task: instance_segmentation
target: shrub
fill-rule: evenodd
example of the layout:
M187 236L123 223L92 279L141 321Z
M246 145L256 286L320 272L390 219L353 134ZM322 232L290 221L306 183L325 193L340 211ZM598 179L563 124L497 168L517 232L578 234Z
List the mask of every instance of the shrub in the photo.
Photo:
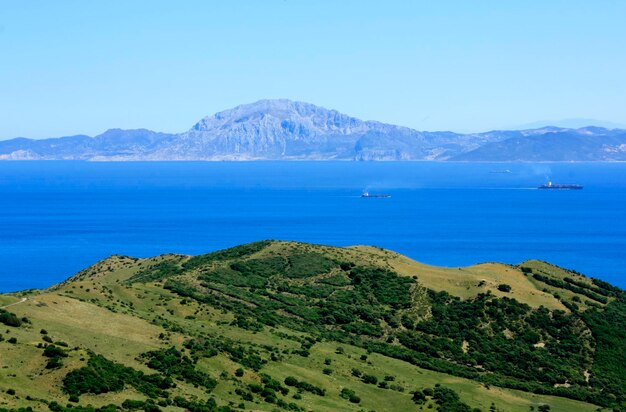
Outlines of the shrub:
M62 365L62 363L61 358L57 357L54 357L49 359L45 367L47 369L56 369L61 367Z
M145 405L145 402L140 400L136 400L126 399L122 404L123 409L134 410L143 409Z
M297 386L298 382L298 381L295 377L291 376L289 376L285 378L284 383L288 386Z
M426 395L423 391L417 390L413 393L412 399L414 403L420 404L426 401Z
M340 393L340 397L347 399L352 395L354 395L355 392L352 390L347 388L343 388Z
M0 309L0 323L2 323L8 326L14 327L18 327L22 325L22 320L21 320L13 313Z
M369 384L374 384L374 385L378 383L378 379L376 376L372 375L363 375L362 380L364 383Z
M53 344L46 346L46 347L43 352L43 356L45 356L49 358L62 357L66 357L68 356L66 352L62 349Z
M274 379L270 376L265 374L261 374L262 382L266 387L263 389L269 390L272 392L279 392L283 395L287 395L289 393L289 389L281 384L280 382Z
M303 381L298 381L294 376L287 376L284 381L285 385L295 387L304 391L307 391L320 396L325 396L325 390Z
M505 292L507 293L511 291L511 286L507 284L499 284L497 288L498 288L499 291Z
M343 388L341 391L340 396L343 398L348 400L353 403L360 403L361 399L357 396L353 390L347 388Z
M459 395L452 389L440 386L434 388L433 398L439 406L439 410L448 411L470 412L471 408L466 404L461 401Z

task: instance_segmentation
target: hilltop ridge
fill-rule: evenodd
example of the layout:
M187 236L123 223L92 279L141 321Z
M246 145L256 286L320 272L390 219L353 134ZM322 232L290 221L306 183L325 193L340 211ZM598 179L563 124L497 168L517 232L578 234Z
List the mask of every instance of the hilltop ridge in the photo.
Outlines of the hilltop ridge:
M626 404L624 365L626 318L626 295L620 288L541 261L529 261L516 265L488 263L462 268L440 268L419 263L388 250L366 246L340 248L302 243L266 240L198 256L169 254L143 259L115 255L101 261L47 290L0 295L0 320L8 326L0 341L0 411L29 407L35 410L71 411L156 410L181 411L287 410L298 411L375 410L508 411L549 410L556 411L594 411L606 407L624 411Z

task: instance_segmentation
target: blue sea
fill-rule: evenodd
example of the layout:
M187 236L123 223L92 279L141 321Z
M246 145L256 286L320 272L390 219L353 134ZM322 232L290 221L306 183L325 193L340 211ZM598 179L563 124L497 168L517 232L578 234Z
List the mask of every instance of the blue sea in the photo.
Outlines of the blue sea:
M432 265L459 266L488 261L518 263L527 259L543 259L626 288L626 163L504 163L374 162L140 162L136 163L36 162L0 162L0 292L44 287L60 281L100 259L115 254L145 257L166 253L200 254L260 239L284 239L340 246L365 244L387 248ZM550 180L556 183L584 184L584 191L544 191L535 187ZM388 199L360 198L363 190L392 195Z

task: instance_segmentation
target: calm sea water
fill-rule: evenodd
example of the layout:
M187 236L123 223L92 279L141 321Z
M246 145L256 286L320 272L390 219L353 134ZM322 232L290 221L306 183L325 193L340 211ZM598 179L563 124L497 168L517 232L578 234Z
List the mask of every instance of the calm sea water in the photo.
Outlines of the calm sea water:
M169 252L197 254L261 239L284 239L335 245L369 244L388 248L429 264L456 266L488 261L515 263L532 258L543 259L626 287L626 164L471 164L416 162L361 163L343 162L281 162L207 163L203 162L121 163L49 162L0 162L0 292L46 287L109 255L118 254L145 257ZM583 191L542 191L534 188L550 179L557 183L576 183L586 185ZM361 199L362 190L392 194L390 199Z

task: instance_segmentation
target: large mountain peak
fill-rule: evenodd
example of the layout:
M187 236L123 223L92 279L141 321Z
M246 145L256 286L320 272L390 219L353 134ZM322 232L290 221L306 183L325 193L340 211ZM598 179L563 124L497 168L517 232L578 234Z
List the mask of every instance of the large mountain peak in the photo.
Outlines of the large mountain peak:
M259 126L268 126L274 124L282 128L291 129L295 127L308 129L313 132L320 131L335 131L343 134L353 127L363 125L364 121L342 114L335 110L330 110L313 104L285 99L264 99L253 103L241 105L204 118L194 125L192 130L204 132L217 130L238 125Z

